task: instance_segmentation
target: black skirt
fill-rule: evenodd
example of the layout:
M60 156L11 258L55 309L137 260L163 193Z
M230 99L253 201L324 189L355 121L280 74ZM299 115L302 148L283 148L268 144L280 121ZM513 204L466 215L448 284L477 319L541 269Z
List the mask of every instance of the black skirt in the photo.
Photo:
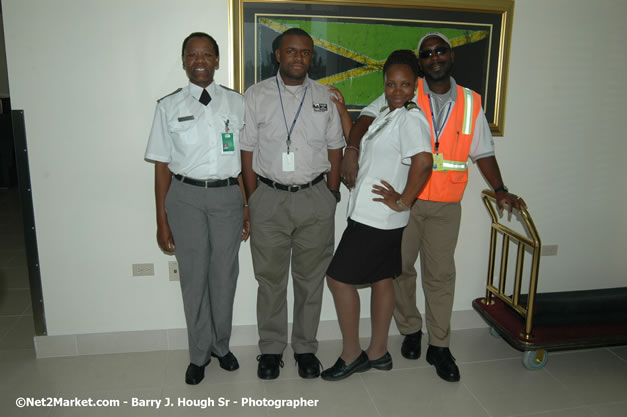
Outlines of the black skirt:
M344 283L356 285L373 283L383 279L397 277L402 272L401 253L401 247L402 235L404 228L385 230L376 228L356 222L349 218L347 227L343 233L342 237L329 266L326 274L333 279Z

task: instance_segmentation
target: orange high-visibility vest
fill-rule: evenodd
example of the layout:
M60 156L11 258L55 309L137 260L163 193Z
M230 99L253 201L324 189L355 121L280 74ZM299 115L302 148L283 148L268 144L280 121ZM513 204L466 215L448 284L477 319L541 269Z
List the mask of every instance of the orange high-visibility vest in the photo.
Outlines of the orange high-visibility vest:
M431 177L417 196L418 199L443 202L457 202L462 199L468 180L468 157L475 128L475 123L481 109L481 96L473 91L457 85L457 98L452 108L447 122L439 138L439 145L438 152L443 156L443 164L432 171ZM428 96L424 91L424 79L419 79L417 93L418 103L429 121L432 133L431 142L433 151L435 154L435 130Z

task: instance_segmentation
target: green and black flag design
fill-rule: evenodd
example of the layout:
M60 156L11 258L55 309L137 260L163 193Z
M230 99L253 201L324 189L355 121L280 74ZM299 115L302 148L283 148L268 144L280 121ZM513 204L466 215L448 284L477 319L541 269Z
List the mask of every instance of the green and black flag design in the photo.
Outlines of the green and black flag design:
M388 55L393 51L399 49L407 49L417 51L417 42L426 33L436 31L442 32L451 40L456 56L456 67L464 65L465 57L470 56L475 63L478 55L489 57L489 29L480 27L468 28L452 28L447 25L427 25L418 21L358 19L353 18L317 19L313 16L293 17L286 16L256 15L256 55L255 82L259 81L275 74L278 67L274 56L275 38L289 28L297 27L307 31L314 39L314 56L309 74L311 78L325 84L332 85L341 90L350 109L358 109L367 105L383 92L383 84L382 67ZM464 66L463 71L459 71L464 77L453 74L459 83L483 94L485 93L489 68L471 68Z

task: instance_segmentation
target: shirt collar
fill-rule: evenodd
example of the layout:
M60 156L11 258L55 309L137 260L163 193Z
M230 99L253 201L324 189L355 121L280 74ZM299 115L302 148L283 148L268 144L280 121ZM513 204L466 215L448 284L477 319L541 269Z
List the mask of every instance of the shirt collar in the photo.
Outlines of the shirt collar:
M450 77L450 91L449 89L451 101L455 102L457 98L457 85L453 77ZM424 92L424 93L428 95L432 93L428 85L428 82L425 80L423 84Z
M283 91L290 91L286 89L286 84L285 84L283 79L279 72L277 72L276 77L278 80L279 84L282 88ZM310 86L309 85L311 81L307 73L306 76L302 84L298 86L298 91L299 91L304 87Z
M199 100L202 93L203 88L195 84L190 82L189 85L189 89L190 95L191 95L197 100ZM210 85L205 88L207 90L211 97L215 97L217 93L217 85L214 79Z

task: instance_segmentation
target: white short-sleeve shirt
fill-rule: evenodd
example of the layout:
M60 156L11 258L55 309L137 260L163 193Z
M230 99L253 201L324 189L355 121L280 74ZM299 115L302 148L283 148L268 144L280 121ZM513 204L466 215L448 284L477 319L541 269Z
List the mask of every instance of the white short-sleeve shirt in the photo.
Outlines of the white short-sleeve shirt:
M470 159L474 162L478 159L495 155L493 138L482 107L476 119L469 155ZM384 93L361 111L360 116L365 116L376 117L387 104ZM457 94L457 84L451 76L451 101L455 102ZM430 91L427 83L425 81L424 86L425 92L427 95ZM419 103L418 99L414 95L413 101ZM449 121L447 117L443 126ZM429 109L421 109L424 111L429 111Z
M241 170L239 136L244 123L244 97L236 92L213 82L206 88L211 97L211 102L206 106L198 101L203 88L191 83L178 91L165 97L158 102L151 132L145 154L145 159L168 163L169 168L173 173L197 179L206 179L215 180L238 176ZM233 133L234 150L224 152L222 133Z
M370 126L368 130L362 139L360 149L358 178L355 186L351 191L348 209L348 216L355 221L377 228L386 230L404 227L409 223L409 211L398 212L393 210L381 202L372 201L379 196L371 192L374 184L381 185L381 180L388 182L397 192L402 193L406 185L411 161L411 157L421 152L432 152L430 140L430 130L428 122L422 111L417 108L410 110L402 107L391 112L387 109L380 113Z

